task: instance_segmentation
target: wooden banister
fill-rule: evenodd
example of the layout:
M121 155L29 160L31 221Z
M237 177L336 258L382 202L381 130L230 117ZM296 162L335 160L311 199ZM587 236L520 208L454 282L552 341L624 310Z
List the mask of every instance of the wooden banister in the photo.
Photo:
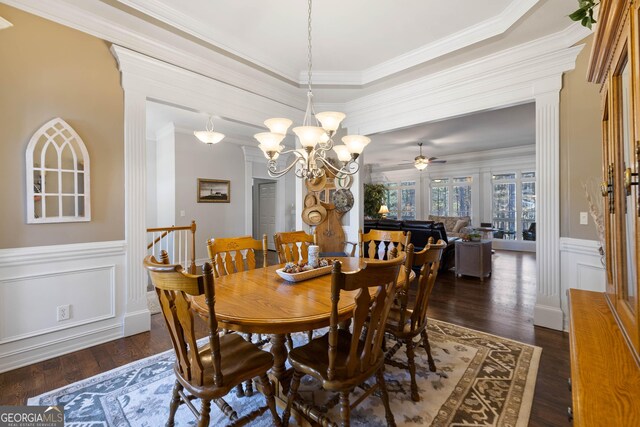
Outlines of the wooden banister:
M159 237L155 238L152 242L148 244L147 249L148 250L152 249L154 246L165 238L170 234L179 231L191 231L191 254L190 265L188 266L188 270L191 274L195 274L196 272L195 255L196 251L195 240L195 233L197 228L195 220L192 220L191 224L187 226L177 226L163 227L147 228L147 233L162 233Z
M147 246L147 250L151 249L152 247L165 237L170 233L170 231L166 231L164 232ZM147 232L152 232L151 229L147 229Z

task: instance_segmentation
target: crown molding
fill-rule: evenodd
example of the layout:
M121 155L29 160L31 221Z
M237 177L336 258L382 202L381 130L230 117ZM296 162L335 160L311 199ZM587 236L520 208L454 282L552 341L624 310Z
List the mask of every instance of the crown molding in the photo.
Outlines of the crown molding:
M0 18L0 30L8 28L13 26L13 24L7 20L1 17Z
M316 75L316 84L364 85L479 42L504 33L541 0L514 0L500 13L473 26L364 70L348 73L321 71ZM282 62L274 65L268 65L256 59L249 53L243 53L231 47L231 42L228 36L216 31L215 27L207 25L175 8L169 6L159 0L118 0L119 2L161 21L173 27L218 47L234 55L282 76L289 80L297 81L301 85L307 85L308 79L306 71L299 71Z
M234 56L241 58L259 67L270 71L291 81L296 81L297 70L285 63L280 63L274 67L258 60L251 56L234 49L225 39L229 37L224 34L217 32L215 26L207 25L196 19L194 19L180 10L169 6L158 0L117 0L117 1L165 23L183 32L191 35L229 53Z
M285 82L241 62L163 29L108 5L101 1L87 1L73 3L69 0L1 0L6 4L63 25L83 32L112 43L177 66L241 89L302 110L306 102L305 94L294 81Z
M541 0L514 0L502 12L473 26L405 53L361 71L342 73L338 72L314 71L313 77L315 84L328 85L366 85L413 67L417 66L482 41L502 34L510 28ZM307 72L300 72L298 80L301 84L307 84Z
M419 61L409 58L403 60L399 57L382 64L367 69L361 72L334 72L318 70L313 72L313 81L315 85L361 87L376 82L376 81L414 66L419 65L437 57ZM532 57L553 50L569 47L593 33L578 23L572 23L571 25L559 32L495 53L489 57L501 57L503 52L510 56L516 55L520 58ZM301 72L299 79L301 85L306 84L307 77L306 72ZM394 64L394 61L403 62L403 65ZM475 59L469 63L480 61ZM424 52L424 58L428 58ZM445 43L441 41L434 43ZM441 55L448 53L444 51Z
M342 109L347 115L343 127L358 129L366 135L493 108L497 105L506 106L532 101L539 94L560 89L562 73L575 68L575 59L585 45L561 48L567 38L565 33L550 40L556 42L549 47L542 38L518 47L487 56L455 67L346 102Z
M182 68L116 45L112 45L111 50L117 61L122 74L121 84L125 92L139 92L145 94L146 99L157 100L178 105L184 105L200 111L223 111L228 118L261 127L265 117L273 116L298 118L303 116L303 112L298 109L259 95Z

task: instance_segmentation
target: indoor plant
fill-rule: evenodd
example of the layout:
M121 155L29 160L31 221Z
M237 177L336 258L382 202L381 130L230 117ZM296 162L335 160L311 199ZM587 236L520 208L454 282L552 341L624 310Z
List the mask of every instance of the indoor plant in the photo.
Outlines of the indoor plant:
M376 219L380 218L381 216L378 212L381 206L384 202L386 198L386 186L383 184L364 184L364 214L365 218Z

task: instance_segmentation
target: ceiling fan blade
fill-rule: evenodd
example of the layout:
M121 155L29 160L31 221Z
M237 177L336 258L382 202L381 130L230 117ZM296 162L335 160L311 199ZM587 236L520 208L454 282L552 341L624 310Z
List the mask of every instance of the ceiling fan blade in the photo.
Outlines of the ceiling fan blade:
M437 157L433 157L426 159L431 162L432 161L437 159Z
M429 163L445 163L448 161L446 160L431 160L433 161L429 161Z

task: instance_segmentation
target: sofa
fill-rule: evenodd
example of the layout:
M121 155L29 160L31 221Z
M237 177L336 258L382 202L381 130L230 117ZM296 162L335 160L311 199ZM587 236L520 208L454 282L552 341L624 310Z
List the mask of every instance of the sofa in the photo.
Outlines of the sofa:
M449 237L461 237L461 233L462 229L466 227L471 226L471 218L468 216L456 217L458 216L443 216L429 215L428 220L444 224L445 229Z
M434 241L442 240L447 243L447 247L443 252L440 267L440 271L444 271L454 267L455 259L455 241L459 237L449 237L443 223L434 221L404 220L405 221L388 219L372 220L364 219L364 232L367 233L370 229L387 230L398 230L411 232L410 242L414 245L416 251L422 250L427 244L430 237L433 237Z

